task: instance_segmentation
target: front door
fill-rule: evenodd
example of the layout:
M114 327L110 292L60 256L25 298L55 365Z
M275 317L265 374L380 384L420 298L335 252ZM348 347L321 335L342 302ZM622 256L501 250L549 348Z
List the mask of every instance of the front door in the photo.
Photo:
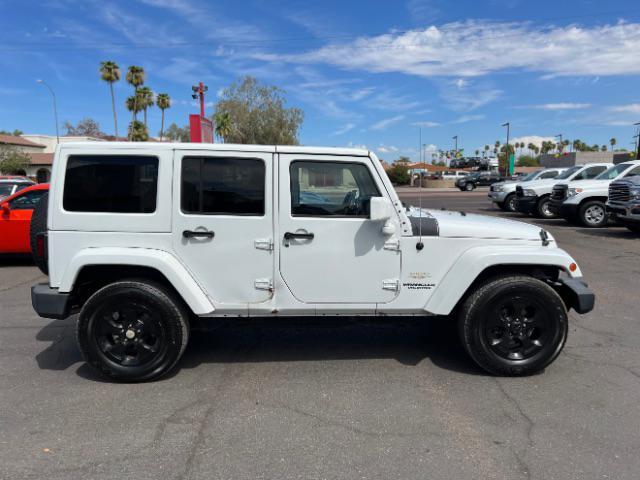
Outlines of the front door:
M0 211L0 253L30 253L30 223L34 208L46 190L31 190L14 197L10 202L3 202L9 207L9 211L4 210Z
M280 270L282 278L293 295L300 301L307 303L373 304L390 302L396 297L400 272L400 251L393 247L395 238L383 235L382 228L384 223L369 220L369 198L383 194L384 188L368 157L341 157L282 154L278 158L279 180L279 216Z
M240 152L184 151L177 150L175 156L174 168L173 219L173 244L178 256L211 298L219 313L225 311L244 311L250 303L262 302L270 298L273 273L273 223L272 178L273 154L262 152Z

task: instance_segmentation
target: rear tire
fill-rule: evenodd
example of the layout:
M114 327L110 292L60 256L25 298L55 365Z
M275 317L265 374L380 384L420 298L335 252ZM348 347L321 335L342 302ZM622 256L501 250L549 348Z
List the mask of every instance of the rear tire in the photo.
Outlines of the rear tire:
M578 217L581 224L588 228L601 228L606 226L608 222L608 217L605 205L602 201L596 200L588 201L581 205L578 212Z
M81 310L77 324L77 341L81 352L86 362L107 377L116 381L133 382L155 380L171 371L182 355L188 342L188 311L181 301L162 285L145 281L130 280L112 283L95 292L86 302Z
M459 312L458 324L461 340L466 351L479 366L491 374L501 376L521 376L534 374L542 370L555 360L564 347L568 332L568 319L565 304L557 293L547 284L537 279L523 275L514 275L490 279L474 290L463 303Z
M37 246L37 238L39 234L46 234L47 230L48 197L48 193L44 193L36 205L33 211L30 226L30 247L34 262L39 269L46 275L48 275L48 265L46 257L38 255Z

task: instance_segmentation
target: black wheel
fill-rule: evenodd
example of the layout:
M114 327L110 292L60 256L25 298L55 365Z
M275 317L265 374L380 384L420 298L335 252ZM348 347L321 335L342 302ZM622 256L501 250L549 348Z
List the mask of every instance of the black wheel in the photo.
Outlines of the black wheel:
M581 224L586 227L593 228L605 227L608 222L608 216L605 205L602 201L594 200L592 201L588 201L581 205L578 212L578 217Z
M475 185L471 183L467 183L465 187L465 190L468 191L473 191L475 189Z
M507 196L502 204L499 204L501 209L508 212L516 212L517 208L517 199L515 194L512 193L507 195Z
M185 306L166 289L158 284L132 280L119 282L107 285L92 295L84 305L80 313L77 325L77 339L79 347L86 362L108 377L119 381L134 382L154 380L169 372L179 360L188 342L188 313Z
M518 376L534 374L545 368L559 355L566 341L568 330L568 324L566 308L561 298L550 286L539 280L526 276L497 277L478 287L465 301L460 309L459 324L460 337L466 350L479 366L490 373L502 376Z
M547 219L557 218L557 215L550 210L549 208L551 200L550 201L550 196L546 195L539 199L536 208L536 213L539 217Z
M46 275L48 275L48 264L45 256L38 253L37 242L37 238L39 234L46 234L47 230L48 193L44 193L36 204L32 214L30 226L30 247L34 262L39 269Z

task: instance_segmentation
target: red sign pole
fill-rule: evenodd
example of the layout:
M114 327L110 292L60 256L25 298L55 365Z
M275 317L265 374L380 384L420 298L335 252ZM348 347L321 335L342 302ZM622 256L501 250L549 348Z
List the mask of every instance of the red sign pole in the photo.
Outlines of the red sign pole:
M214 131L213 122L205 117L205 93L209 88L201 82L196 86L192 86L192 98L199 99L200 105L200 115L194 114L190 115L189 119L190 123L190 139L192 143L214 143Z

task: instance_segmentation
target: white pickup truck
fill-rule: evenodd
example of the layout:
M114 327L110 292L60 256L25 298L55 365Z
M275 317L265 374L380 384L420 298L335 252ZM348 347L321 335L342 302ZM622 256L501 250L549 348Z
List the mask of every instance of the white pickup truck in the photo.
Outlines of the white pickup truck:
M77 342L86 361L113 380L142 381L157 378L171 370L186 348L191 320L217 317L344 316L452 316L458 324L463 346L478 365L495 375L527 375L547 367L563 349L568 331L568 308L583 314L592 310L595 301L576 263L546 231L530 224L458 212L421 210L403 207L376 155L366 150L299 147L150 143L64 143L56 151L49 197L35 208L32 225L32 247L36 263L50 276L47 283L32 286L32 304L41 317L59 319L77 313Z
M605 227L608 222L608 214L606 210L606 204L609 192L609 185L614 181L640 174L640 160L621 163L611 167L592 180L585 180L572 183L558 182L553 188L550 207L551 211L570 222L578 221L585 227L594 228Z
M566 168L546 168L531 173L517 180L511 180L495 183L490 186L490 190L487 197L499 208L506 211L515 212L517 204L516 189L519 185L525 188L529 182L540 180L547 180L556 178L566 170Z
M613 165L612 163L593 163L591 164L574 166L565 171L553 179L542 180L538 180L525 184L520 184L516 186L516 210L527 215L530 214L547 219L555 218L559 215L555 211L550 209L552 189L558 183L563 181L570 182L591 179L595 178Z

